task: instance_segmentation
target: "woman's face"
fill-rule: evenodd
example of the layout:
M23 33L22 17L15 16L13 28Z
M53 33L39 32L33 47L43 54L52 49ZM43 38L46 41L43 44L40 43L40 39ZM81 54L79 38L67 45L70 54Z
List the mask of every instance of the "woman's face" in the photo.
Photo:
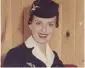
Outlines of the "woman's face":
M39 43L44 44L48 42L51 36L56 25L56 16L52 18L42 18L35 16L34 15L32 22L33 23L29 25L30 28L32 32L32 35L35 41L37 41Z

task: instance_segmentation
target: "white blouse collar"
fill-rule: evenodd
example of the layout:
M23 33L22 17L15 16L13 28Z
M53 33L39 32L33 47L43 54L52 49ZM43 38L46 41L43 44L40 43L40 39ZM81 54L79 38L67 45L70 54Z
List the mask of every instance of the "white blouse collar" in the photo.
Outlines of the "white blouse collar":
M54 58L54 54L52 50L51 49L47 43L46 50L46 56L41 52L38 46L37 46L35 41L32 37L31 35L25 42L27 48L30 48L34 47L33 51L32 49L32 54L37 58L44 62L45 63L47 67L51 67L52 63L53 65Z

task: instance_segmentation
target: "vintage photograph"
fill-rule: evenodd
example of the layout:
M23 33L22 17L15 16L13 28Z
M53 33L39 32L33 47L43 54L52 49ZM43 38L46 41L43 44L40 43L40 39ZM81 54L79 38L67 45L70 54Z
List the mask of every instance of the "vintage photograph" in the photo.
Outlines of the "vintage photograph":
M74 68L80 67L84 67L84 0L1 0L1 67L41 67L66 67L64 68L72 67L76 67Z

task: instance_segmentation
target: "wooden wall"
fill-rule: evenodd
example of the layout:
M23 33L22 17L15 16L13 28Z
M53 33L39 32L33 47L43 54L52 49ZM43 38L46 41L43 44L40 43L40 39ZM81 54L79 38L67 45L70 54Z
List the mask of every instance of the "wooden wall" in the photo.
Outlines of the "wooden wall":
M62 59L64 62L65 63L70 63L68 64L72 63L77 65L78 66L83 66L84 62L84 11L83 6L84 6L83 2L84 4L83 0L65 0L62 4L62 49L61 47L62 53L61 51L62 55ZM70 37L67 38L66 36L66 32L69 32L70 33Z
M55 2L58 2L60 4L59 13L60 11L59 16L60 14L59 19L60 17L59 24L60 24L59 28L56 28L51 40L50 39L49 45L50 43L51 48L57 52L60 58L63 62L65 64L74 64L80 67L83 67L84 65L84 18L83 20L84 16L83 17L84 13L84 9L83 8L84 4L83 0L55 0ZM30 30L29 30L27 22L28 22L29 14L30 7L33 1L34 0L4 0L0 1L2 2L2 16L1 14L2 18L2 23L1 21L2 29L2 42L1 40L2 44L1 47L2 49L1 54L2 56L7 53L10 49L17 46L27 39L30 34Z

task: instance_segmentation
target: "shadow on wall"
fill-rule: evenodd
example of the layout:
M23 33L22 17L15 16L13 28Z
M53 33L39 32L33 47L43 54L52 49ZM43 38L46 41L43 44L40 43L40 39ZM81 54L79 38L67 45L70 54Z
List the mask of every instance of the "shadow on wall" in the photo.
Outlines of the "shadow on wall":
M24 25L23 23L24 27L23 29L24 37L24 42L31 34L31 32L28 24L29 18L30 14L29 16L30 12L30 7L25 7L23 11L24 11L24 15L23 13L24 17L23 20L24 18Z
M13 34L11 39L6 40L7 36L7 33L9 37L10 35L9 30L7 28L11 27L6 23L8 22L5 23L6 27L4 27L5 31L6 32L2 31L3 32L1 38L1 46L2 44L1 49L2 47L1 54L1 66L3 66L3 63L7 53L10 49L20 45L21 44L31 35L31 32L28 25L29 14L30 10L30 5L29 7L25 7L22 11L21 18L20 17L19 29L18 27L16 31L11 34ZM9 42L12 38L12 45L15 45L11 47L7 45L10 44ZM8 50L6 47L6 46L9 48ZM2 28L2 30L3 30L3 29ZM16 40L16 38L17 38L17 39ZM7 43L8 43L9 44L7 44Z

